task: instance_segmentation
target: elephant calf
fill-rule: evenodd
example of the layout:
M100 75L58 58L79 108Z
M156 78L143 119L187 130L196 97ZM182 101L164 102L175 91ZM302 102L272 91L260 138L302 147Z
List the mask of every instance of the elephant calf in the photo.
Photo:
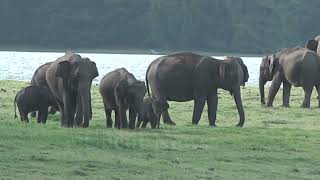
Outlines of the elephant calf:
M138 117L137 127L138 129L143 121L142 128L145 128L149 121L151 125L151 126L153 129L157 127L159 128L160 121L160 117L157 117L156 114L160 114L165 111L169 108L169 104L167 102L159 101L156 100L149 97L145 97L143 101L143 110L142 114Z
M14 102L15 114L15 118L17 118L16 111L16 106L18 106L19 114L20 112L21 121L24 121L29 122L28 117L28 113L35 111L38 111L38 115L37 120L38 123L43 123L45 124L47 119L48 113L48 107L53 105L55 102L54 98L50 92L48 88L36 86L29 86L22 89L16 94Z

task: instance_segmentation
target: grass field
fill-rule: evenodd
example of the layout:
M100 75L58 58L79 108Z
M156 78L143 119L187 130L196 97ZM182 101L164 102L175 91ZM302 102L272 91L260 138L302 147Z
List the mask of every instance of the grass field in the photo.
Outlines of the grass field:
M312 94L312 109L303 109L299 108L302 101L303 93L300 88L293 88L290 104L291 108L281 108L281 90L279 92L273 109L260 106L258 87L247 87L241 91L246 115L246 121L243 128L234 127L238 121L238 113L232 98L226 91L220 91L217 118L218 128L208 128L207 110L204 110L200 124L196 126L191 124L191 119L193 106L193 102L183 103L170 102L170 113L177 126L173 127L161 125L159 130L146 129L126 130L109 129L105 127L105 119L102 102L96 85L92 87L93 101L93 118L88 129L76 128L72 129L60 128L59 115L50 115L46 125L37 124L35 118L28 124L21 122L19 118L14 119L13 101L15 92L22 87L27 86L27 82L7 81L0 81L0 87L6 91L0 91L0 179L128 179L268 179L320 179L320 109L316 108L317 103L316 94Z

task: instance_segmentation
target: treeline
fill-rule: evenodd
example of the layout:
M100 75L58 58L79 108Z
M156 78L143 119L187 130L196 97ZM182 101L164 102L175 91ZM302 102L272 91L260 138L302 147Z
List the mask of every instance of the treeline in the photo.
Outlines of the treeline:
M214 52L261 53L271 52L284 47L304 44L306 40L320 34L320 0L305 1L289 0L285 1L273 0L264 1L252 0L120 0L97 0L93 1L83 0L33 0L29 1L13 0L0 0L0 46L42 46L48 48L117 48L122 49L131 48L152 49L168 51L183 50L198 50Z

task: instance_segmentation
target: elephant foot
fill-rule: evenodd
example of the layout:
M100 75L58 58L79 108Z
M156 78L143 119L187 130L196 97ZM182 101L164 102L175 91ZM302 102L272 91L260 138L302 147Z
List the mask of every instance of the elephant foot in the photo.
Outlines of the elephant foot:
M173 126L177 126L175 125L177 124L172 121L168 121L166 122L163 123Z
M282 107L289 108L290 108L290 105L288 104L283 104Z
M267 107L271 107L270 108L274 106L271 104L267 104L266 108Z
M219 127L215 124L211 125L208 126L212 128L216 128Z
M238 127L243 127L244 123L245 122L240 122L235 126Z
M299 107L304 108L310 108L310 105L304 104L303 104Z

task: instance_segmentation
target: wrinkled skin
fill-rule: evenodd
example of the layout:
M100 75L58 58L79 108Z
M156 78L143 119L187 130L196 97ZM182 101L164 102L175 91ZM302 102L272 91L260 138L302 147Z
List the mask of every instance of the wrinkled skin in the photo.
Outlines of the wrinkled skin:
M268 107L272 107L274 99L282 83L283 85L283 107L289 107L289 101L291 89L292 85L296 87L302 87L304 91L304 99L301 107L306 108L310 108L310 98L312 93L313 87L316 87L319 95L320 91L320 60L316 53L305 48L299 47L290 48L284 49L279 52L278 53L263 57L260 67L259 87L260 91L261 100L261 104L265 104L264 90L264 86L267 81L272 81L268 96L267 105ZM317 105L320 106L320 101Z
M46 81L46 70L48 69L52 62L48 62L38 67L34 73L32 77L31 84L31 86L39 86L49 88L49 87ZM49 109L49 113L54 114L55 114L58 109L58 107L57 103L54 103ZM36 112L32 112L31 115L33 117L37 116L36 115Z
M129 128L134 129L137 115L142 113L143 99L146 92L146 88L144 82L138 80L130 73L124 68L120 68L110 72L106 74L103 78L100 83L99 90L103 100L106 117L106 123L107 127L112 128L113 122L111 118L112 109L115 113L115 127L120 129L121 128L128 128L128 123L126 113L127 110L129 110Z
M243 61L240 57L230 56L226 56L224 60L234 61L238 63L241 67L243 72L243 79L241 81L241 85L244 86L245 86L245 84L248 80L249 79L249 75L247 67L243 62Z
M157 127L159 128L160 121L160 117L158 117L155 115L160 114L165 111L169 108L169 104L166 102L156 101L149 97L145 97L143 101L143 110L142 114L138 117L137 127L138 129L143 121L142 128L145 128L150 121L151 126L153 129Z
M38 123L43 123L45 124L47 119L48 113L48 107L54 104L55 100L51 93L49 89L45 87L33 86L29 86L25 88L24 88L17 93L15 97L14 103L15 113L15 118L17 117L16 112L16 106L17 104L20 115L21 121L24 121L29 122L28 116L28 112L29 113L33 111L38 111L38 115L37 120Z
M242 127L245 120L245 116L242 104L241 96L240 85L243 84L245 79L243 71L239 63L233 60L218 60L211 57L207 57L191 53L179 53L158 58L149 65L146 75L147 88L149 96L150 96L148 84L150 83L150 85L152 92L152 98L161 101L171 101L184 102L194 100L194 107L192 121L193 124L198 124L206 101L208 105L209 126L215 126L217 106L218 102L217 89L221 88L228 91L233 95L238 111L240 118L240 122L236 125ZM164 123L173 124L167 110L162 113Z
M88 58L83 58L79 55L71 52L67 52L66 54L58 59L52 63L46 71L46 81L58 104L59 109L60 113L61 125L63 127L88 127L91 114L91 94L90 92L91 88L92 80L99 75L97 68L95 63Z

